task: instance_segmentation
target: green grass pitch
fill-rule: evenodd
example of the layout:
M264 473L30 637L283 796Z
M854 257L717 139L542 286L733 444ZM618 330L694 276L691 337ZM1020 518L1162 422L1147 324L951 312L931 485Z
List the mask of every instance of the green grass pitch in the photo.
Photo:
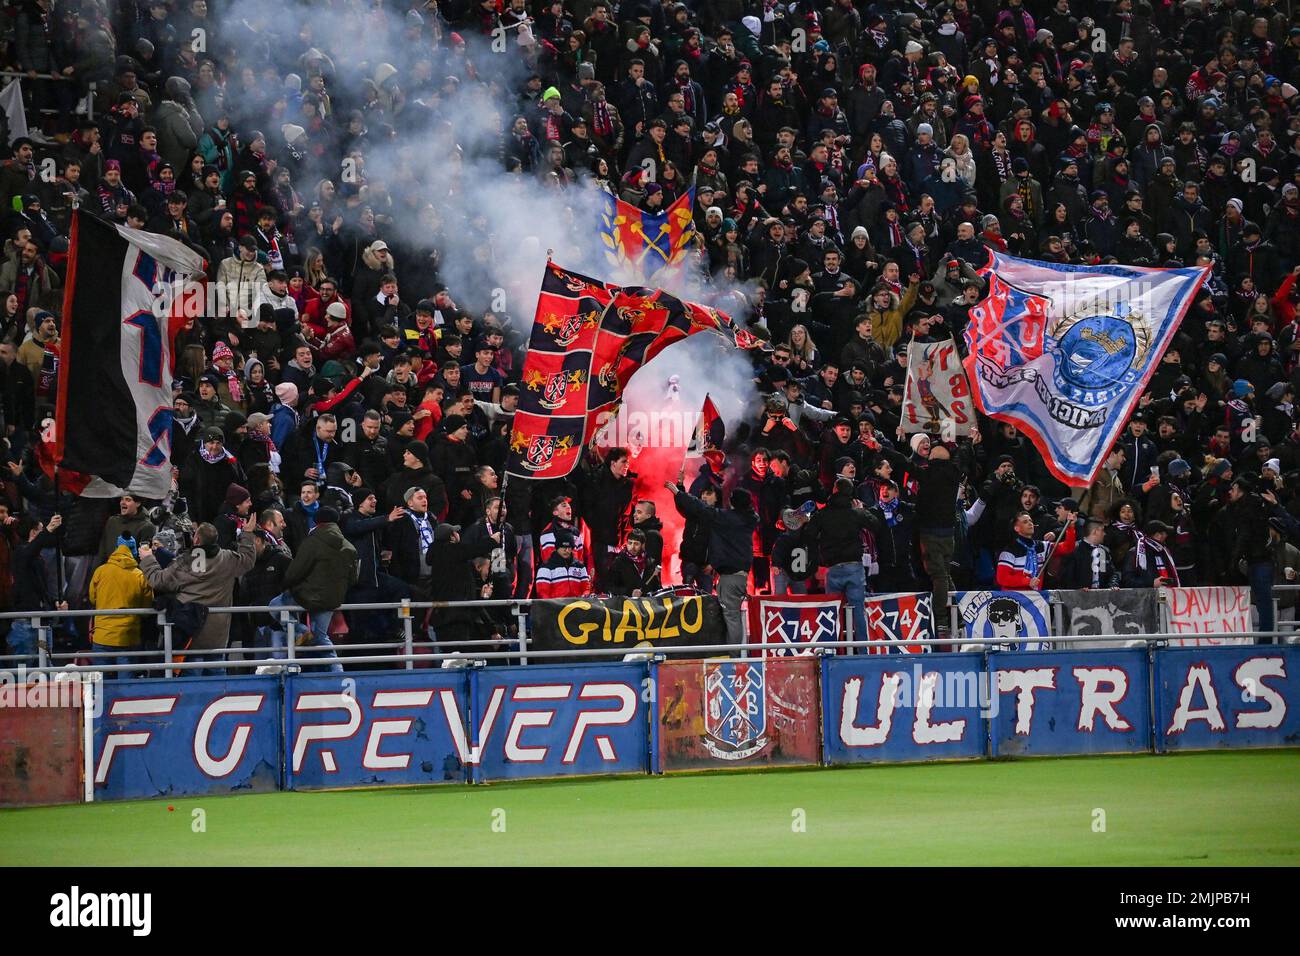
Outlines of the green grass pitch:
M0 865L478 865L1086 865L1300 865L1300 751L1239 751L1163 756L1124 756L521 782L500 784L184 798L0 811ZM205 832L194 832L195 810L201 810Z

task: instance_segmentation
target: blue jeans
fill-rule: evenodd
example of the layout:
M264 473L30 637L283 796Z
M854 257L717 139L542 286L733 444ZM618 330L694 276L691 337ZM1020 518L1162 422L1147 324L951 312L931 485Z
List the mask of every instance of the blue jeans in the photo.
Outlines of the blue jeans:
M828 593L841 595L849 606L853 616L854 641L863 641L867 640L867 629L865 615L865 568L859 561L836 564L827 569L826 588Z
M137 659L130 656L124 656L119 653L123 650L134 650L138 648L121 648L92 642L91 647L92 653L105 656L93 656L91 660L92 664L104 666L131 666ZM105 679L118 679L131 678L138 675L129 671L114 671L105 673Z
M1259 630L1267 632L1275 629L1273 598L1274 568L1271 561L1250 563L1248 570L1248 579L1251 591L1251 599L1257 610ZM1277 640L1271 636L1262 640L1271 643Z
M39 660L37 649L37 631L28 620L12 620L8 640L9 653L15 655L26 655L26 659L10 662L12 666L36 666Z
M329 670L334 673L342 673L343 669L334 652L334 646L328 635L328 629L332 616L331 612L310 613L307 625L300 624L300 628L305 627L309 628L311 637L305 642L305 646L321 648L319 652L311 654L332 661ZM271 629L272 655L274 659L286 659L287 631L278 627ZM287 591L268 602L268 606L277 607L296 604L295 598Z
M780 568L772 567L772 574L773 580L772 595L777 596L788 594L795 595L806 595L808 591L808 581L790 580Z

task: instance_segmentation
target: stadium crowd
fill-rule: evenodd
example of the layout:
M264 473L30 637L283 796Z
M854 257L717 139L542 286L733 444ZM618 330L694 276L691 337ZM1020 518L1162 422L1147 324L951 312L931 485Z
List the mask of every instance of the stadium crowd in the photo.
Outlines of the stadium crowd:
M1272 630L1271 588L1300 569L1300 325L1300 23L1273 0L880 0L834 0L826 6L753 0L473 0L293 3L250 17L217 0L34 0L6 7L4 63L23 78L29 136L13 138L1 170L0 371L9 466L0 496L0 610L115 609L169 601L179 618L201 605L299 603L312 612L309 642L394 640L401 630L395 613L329 614L341 603L651 592L665 584L664 516L635 494L628 449L589 453L569 480L502 479L531 316L462 308L471 290L447 286L439 260L449 243L491 243L479 219L453 219L416 170L380 177L374 154L407 143L437 143L428 165L487 160L502 187L578 197L603 188L648 211L664 209L694 184L697 239L690 253L710 295L743 304L743 321L775 346L753 369L762 410L710 452L694 480L670 482L685 527L679 555L684 581L719 595L734 641L744 594L828 589L861 603L864 592L932 590L940 608L953 587L1057 588L1249 583L1265 630ZM981 418L972 440L899 433L907 343L963 337L989 249L1055 262L1212 268L1094 485L1071 494L1014 426ZM192 321L179 333L171 449L175 490L162 502L81 498L53 485L44 438L54 411L69 226L73 209L180 239L205 255L213 284L239 306ZM283 644L276 619L198 613L189 630L193 649ZM437 610L429 623L440 640L510 637L515 620L502 609ZM151 639L136 619L105 615L72 641L110 652ZM456 105L468 99L497 109L502 133L491 142L460 140ZM10 652L32 652L30 624L9 626Z

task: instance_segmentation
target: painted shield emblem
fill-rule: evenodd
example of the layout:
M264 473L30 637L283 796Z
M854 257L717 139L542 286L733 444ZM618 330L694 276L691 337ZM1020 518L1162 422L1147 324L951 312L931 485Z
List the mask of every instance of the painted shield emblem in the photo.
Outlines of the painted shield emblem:
M583 317L577 313L566 317L556 334L556 340L559 345L566 347L572 344L579 337L583 322Z
M705 746L717 759L740 760L759 752L767 745L766 726L766 697L763 665L758 662L734 662L705 663L704 700Z
M542 470L550 464L555 453L556 440L555 436L541 435L535 435L531 440L525 457L524 466L532 470Z
M1091 409L1108 404L1137 385L1150 348L1149 335L1146 327L1132 311L1121 306L1118 315L1107 314L1107 309L1068 317L1052 330L1057 347L1053 354L1056 362L1054 378L1057 387L1074 401Z
M541 404L545 407L552 409L558 408L563 404L568 388L569 381L565 372L558 372L550 375L547 379Z

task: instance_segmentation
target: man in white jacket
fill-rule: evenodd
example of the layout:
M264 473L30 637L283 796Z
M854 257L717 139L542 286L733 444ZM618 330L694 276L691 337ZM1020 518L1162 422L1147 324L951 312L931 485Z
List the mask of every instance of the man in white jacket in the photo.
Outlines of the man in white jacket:
M250 236L240 239L239 253L222 261L217 272L218 294L224 297L221 312L227 315L237 315L243 312L241 322L245 328L256 327L256 312L255 307L266 284L266 268L257 261L256 241Z

